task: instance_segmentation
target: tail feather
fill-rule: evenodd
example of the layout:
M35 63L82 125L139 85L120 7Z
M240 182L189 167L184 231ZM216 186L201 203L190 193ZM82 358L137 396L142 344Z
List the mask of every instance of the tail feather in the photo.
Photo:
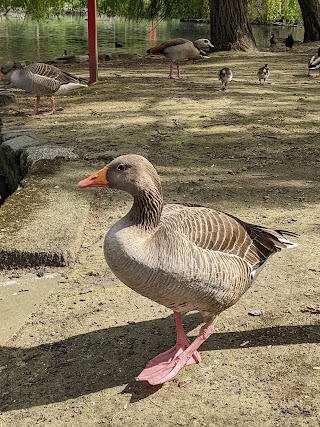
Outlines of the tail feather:
M88 87L88 85L76 82L70 82L68 83L64 83L60 85L60 87L56 93L64 92L78 89L86 87Z
M71 79L76 83L77 82L82 83L84 85L88 86L90 84L88 80L84 79L85 78L75 76L65 71L63 71L63 74Z

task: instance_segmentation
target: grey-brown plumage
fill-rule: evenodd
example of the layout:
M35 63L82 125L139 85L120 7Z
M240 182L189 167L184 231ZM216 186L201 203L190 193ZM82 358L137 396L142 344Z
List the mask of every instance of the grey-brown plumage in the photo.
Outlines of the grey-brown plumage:
M105 258L110 268L121 281L140 294L173 310L177 320L177 329L181 334L180 313L196 310L201 312L206 323L202 328L198 337L189 347L187 337L182 338L182 350L173 355L171 350L150 362L138 379L148 381L153 384L161 383L173 377L179 369L187 364L199 362L200 358L196 350L200 345L213 331L212 322L217 315L235 303L250 287L269 257L282 249L297 246L283 237L283 232L247 223L223 212L203 207L192 207L176 204L164 205L160 178L151 163L143 157L136 155L125 155L117 158L96 174L80 182L79 187L88 187L105 186L126 191L134 197L132 209L110 229L105 237L104 250ZM170 352L170 361L163 362ZM177 339L181 345L181 337Z
M233 76L232 72L229 68L225 67L218 72L218 77L222 84L222 90L226 90L227 84L232 80Z
M31 114L38 114L39 101L41 96L47 96L51 97L51 102L52 110L46 114L51 114L56 111L54 103L54 95L58 90L73 89L87 86L87 82L86 80L72 75L52 65L43 63L33 63L24 67L19 62L9 61L1 67L1 74L9 76L11 85L36 95L36 99L35 108Z
M270 71L267 64L264 65L266 66L259 68L257 74L259 81L260 85L262 82L263 81L265 85L266 80L268 79L270 75Z

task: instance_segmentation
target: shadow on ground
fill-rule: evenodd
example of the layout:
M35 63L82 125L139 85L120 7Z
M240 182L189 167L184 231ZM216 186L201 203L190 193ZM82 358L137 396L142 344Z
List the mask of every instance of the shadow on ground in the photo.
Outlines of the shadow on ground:
M159 386L151 386L146 383L135 383L134 379L139 373L145 363L158 353L165 350L172 344L165 341L160 331L169 330L174 340L174 330L172 318L158 319L105 329L72 337L65 340L29 348L15 348L3 347L0 351L0 363L1 371L0 382L3 386L1 412L20 409L62 401L116 386L127 384L123 392L128 392L132 394L131 402L142 399L159 390ZM320 342L320 332L319 325L296 325L288 326L269 327L245 331L216 333L200 349L207 351L235 349L243 350L240 344L245 341L249 341L246 347L275 346ZM185 317L186 330L191 330L201 322L199 314L191 314Z

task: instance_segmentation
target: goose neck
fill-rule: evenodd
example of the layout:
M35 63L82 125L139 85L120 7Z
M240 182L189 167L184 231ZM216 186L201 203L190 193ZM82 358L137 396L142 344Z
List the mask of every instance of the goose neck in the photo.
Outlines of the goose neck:
M145 191L134 198L134 202L132 207L129 213L130 220L136 225L141 227L147 230L153 229L159 225L160 219L163 206L163 197L161 191Z

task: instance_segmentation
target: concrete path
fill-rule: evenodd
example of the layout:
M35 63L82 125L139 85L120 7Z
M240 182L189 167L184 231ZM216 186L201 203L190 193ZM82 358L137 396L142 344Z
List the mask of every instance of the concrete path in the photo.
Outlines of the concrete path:
M1 315L0 330L0 346L3 346L20 328L31 314L36 311L41 301L45 299L53 288L61 280L61 274L47 274L40 277L35 274L27 274L19 276L14 274L5 278L0 278L0 311Z

